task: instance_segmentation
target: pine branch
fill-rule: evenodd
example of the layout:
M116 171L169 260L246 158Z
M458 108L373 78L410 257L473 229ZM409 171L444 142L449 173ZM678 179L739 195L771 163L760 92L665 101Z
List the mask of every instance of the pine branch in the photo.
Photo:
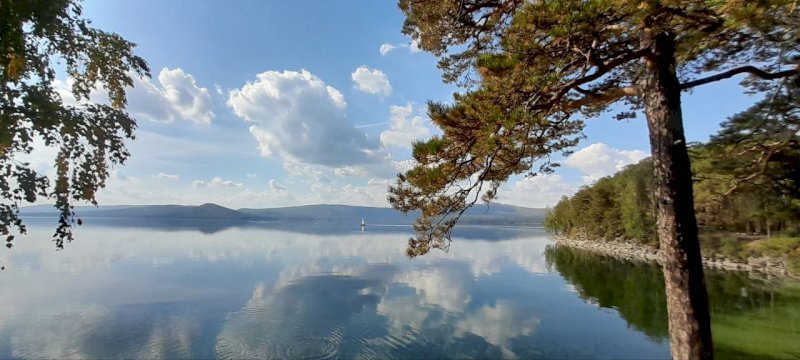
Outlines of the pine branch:
M714 75L703 78L690 81L680 85L681 90L685 90L732 77L743 73L747 73L765 80L773 80L788 77L794 75L800 74L800 64L791 69L777 72L768 72L760 69L754 66L745 66L736 68Z
M576 87L574 90L586 96L585 97L565 104L563 108L568 110L580 108L584 106L601 105L612 103L624 97L631 96L638 96L638 89L634 87L623 87L610 89L599 93L589 91Z

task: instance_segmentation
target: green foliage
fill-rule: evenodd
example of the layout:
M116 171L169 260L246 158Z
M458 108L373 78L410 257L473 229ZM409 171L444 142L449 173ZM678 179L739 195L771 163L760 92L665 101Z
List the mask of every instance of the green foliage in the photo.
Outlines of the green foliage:
M92 28L90 22L83 18L80 4L72 0L0 0L0 234L6 237L7 247L12 247L13 231L25 234L25 227L18 216L19 208L23 203L46 199L53 200L61 215L54 237L57 248L62 248L64 241L72 240L72 227L75 221L72 203L87 200L95 205L95 192L105 185L110 164L122 164L130 156L123 141L132 139L136 123L124 110L126 103L125 89L133 84L132 76L150 75L147 63L131 51L135 45L114 34ZM56 148L55 179L50 179L34 170L29 163L17 160L20 156L32 152L34 140L42 140L47 146ZM71 93L79 101L77 105L65 104L54 87L56 73L52 64L62 64L71 80ZM90 91L98 86L109 94L108 105L88 102Z
M695 207L699 226L704 234L702 244L704 251L708 254L718 253L727 258L743 260L750 256L794 254L795 248L783 246L780 239L753 242L749 248L744 245L754 239L740 239L742 233L751 236L754 232L762 236L774 233L794 234L800 229L800 114L800 92L795 85L783 87L752 107L722 123L719 132L706 144L693 144L689 149L695 181L694 187ZM562 199L547 216L546 228L553 233L573 235L579 234L596 239L613 239L618 238L655 245L655 205L651 198L653 192L652 169L648 159L577 192L573 197Z
M570 198L565 197L548 213L545 222L545 227L548 231L569 236L580 236L600 240L609 240L622 239L652 245L657 243L655 231L655 205L652 200L652 168L650 162L646 160L637 164L628 166L622 171L613 176L600 179L592 187L584 187Z
M741 261L745 260L744 249L743 242L736 238L732 237L723 237L720 242L720 252L724 257Z
M787 85L754 106L722 123L722 129L705 145L696 146L693 150L693 168L698 180L695 189L698 223L709 231L730 231L767 234L776 231L791 233L797 232L800 218L800 125L800 89L795 85Z
M429 116L444 134L425 145L415 145L416 168L438 168L437 173L415 169L399 176L396 185L390 188L389 202L402 211L421 210L415 244L438 241L431 234L448 234L454 222L443 223L443 219L457 219L466 207L495 198L498 187L512 175L551 172L558 165L550 160L553 154L567 154L582 136L583 120L607 111L612 103L623 102L618 118L629 118L643 107L642 96L657 91L641 79L652 68L645 65L656 57L656 39L665 39L675 47L674 62L682 91L746 72L761 79L746 83L757 92L769 88L769 80L796 75L800 33L797 5L791 0L765 0L745 3L740 0L650 0L575 0L553 1L500 0L399 0L399 6L406 16L403 32L415 40L421 48L437 56L446 81L463 84L467 92L455 95L452 104L429 104ZM610 213L591 212L600 219L595 231L608 237L625 236L651 241L652 216L635 211L654 201L642 191L648 184L629 181L621 188L612 180L604 191L586 192L586 201L620 204ZM548 225L561 231L572 226L549 217ZM557 209L564 213L595 209L577 206L573 209ZM620 190L628 197L619 198ZM431 178L441 176L440 182ZM432 246L418 246L426 250Z
M722 123L722 128L709 144L695 147L693 151L693 168L699 180L694 188L698 207L698 220L702 226L711 229L724 229L741 231L767 227L785 231L795 231L800 205L800 155L800 88L792 84L787 84L754 106Z
M786 263L788 270L794 274L800 274L800 251L795 251L793 255L786 260Z
M800 237L777 237L769 238L745 236L736 236L733 234L705 234L702 238L703 253L709 256L717 258L730 259L743 262L747 262L748 258L755 258L768 257L783 261L790 273L796 275L800 275Z
M757 254L761 254L774 257L796 252L796 251L800 250L800 238L773 238L769 239L763 239L749 243L747 246L748 250Z

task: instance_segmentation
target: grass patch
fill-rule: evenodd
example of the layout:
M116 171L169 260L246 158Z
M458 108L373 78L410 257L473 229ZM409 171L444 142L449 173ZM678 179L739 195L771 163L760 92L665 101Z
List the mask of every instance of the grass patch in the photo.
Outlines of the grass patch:
M779 238L775 238L767 239L765 238L753 241L746 245L747 250L755 255L775 257L786 255L791 255L795 252L800 249L800 237L783 237Z
M741 238L725 234L700 234L701 251L705 257L720 258L730 259L738 261L745 261L749 255L746 246L752 239Z
M705 234L701 236L701 248L704 256L718 258L724 258L744 262L750 257L768 257L775 258L786 257L785 262L789 271L795 274L800 274L800 237L783 236L770 238L763 238L741 237L730 234Z
M745 247L743 242L738 239L729 237L723 237L720 242L720 252L724 257L738 260L742 261L746 259L747 255L745 251Z
M785 262L789 271L795 274L800 274L800 237L779 237L781 238L764 239L756 240L746 245L748 252L756 256L762 256L777 257L786 256Z

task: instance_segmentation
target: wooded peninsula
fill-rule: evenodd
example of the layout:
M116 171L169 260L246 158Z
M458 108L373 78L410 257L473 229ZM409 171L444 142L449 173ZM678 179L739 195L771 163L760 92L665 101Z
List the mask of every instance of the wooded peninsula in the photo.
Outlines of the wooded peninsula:
M706 143L691 143L689 147L693 175L695 210L700 233L703 256L707 258L721 258L746 263L749 258L769 257L781 260L792 274L800 274L800 109L800 91L795 83L723 122L720 131ZM658 247L652 164L652 160L648 158L611 176L600 179L590 186L585 186L572 196L564 198L545 215L545 226L548 231L566 238L577 237L594 241L613 241Z

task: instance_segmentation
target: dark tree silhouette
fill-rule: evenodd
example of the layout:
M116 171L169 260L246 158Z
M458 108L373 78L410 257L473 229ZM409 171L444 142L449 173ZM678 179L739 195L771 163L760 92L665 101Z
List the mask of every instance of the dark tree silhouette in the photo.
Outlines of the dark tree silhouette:
M136 123L125 111L127 87L133 85L132 76L149 76L149 70L145 61L131 51L136 45L116 35L91 27L91 22L83 17L80 2L72 0L0 0L0 234L5 237L7 247L12 247L13 232L25 233L26 229L19 216L19 206L45 198L53 201L60 214L54 240L58 248L63 248L64 242L72 240L72 226L81 221L74 216L73 202L88 201L96 205L95 192L105 185L110 164L121 164L130 156L123 141L132 138ZM19 160L20 156L31 153L36 139L57 150L55 161L55 179L50 179L34 170L30 164ZM52 64L62 64L70 81L72 95L79 101L78 105L67 105L55 89L56 71ZM108 104L88 103L91 90L100 87L108 93Z

